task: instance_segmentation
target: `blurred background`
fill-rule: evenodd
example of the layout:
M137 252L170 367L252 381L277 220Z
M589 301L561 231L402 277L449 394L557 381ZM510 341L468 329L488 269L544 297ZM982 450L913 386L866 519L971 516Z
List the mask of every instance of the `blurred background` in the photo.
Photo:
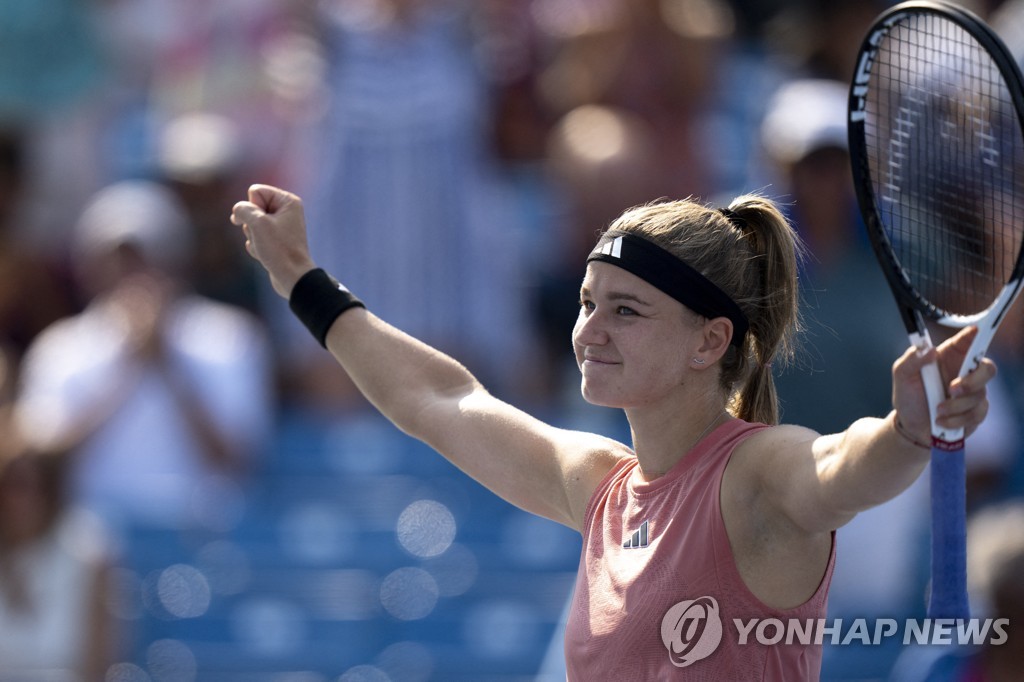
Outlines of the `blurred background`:
M377 416L270 290L226 218L251 182L277 183L304 196L315 257L387 320L464 361L493 392L556 424L629 438L621 416L583 403L569 340L584 263L598 231L626 207L661 197L696 197L722 206L737 194L758 190L781 201L813 253L802 271L806 335L797 364L777 371L785 419L826 432L889 410L890 366L907 341L859 222L845 151L846 90L858 45L872 19L890 3L867 0L6 0L0 4L0 681L563 681L560 620L574 580L581 540L567 529L515 510ZM1024 375L1024 327L1019 303L991 350L1000 366L989 421L969 442L969 509L988 532L971 533L972 604L977 614L1021 614ZM927 576L927 477L919 485L840 530L830 617L923 617ZM885 646L826 646L823 680L969 679L958 675L1022 669L1019 639L1000 648L949 652ZM962 3L990 21L1018 57L1024 56L1024 1Z

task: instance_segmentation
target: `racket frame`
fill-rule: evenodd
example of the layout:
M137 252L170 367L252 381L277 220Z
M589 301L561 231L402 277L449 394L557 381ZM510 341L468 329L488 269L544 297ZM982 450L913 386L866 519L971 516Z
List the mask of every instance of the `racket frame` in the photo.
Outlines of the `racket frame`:
M915 289L899 260L884 228L868 166L865 131L872 70L880 44L893 27L909 16L924 14L940 15L957 24L973 37L991 57L1007 86L1020 128L1024 131L1024 86L1018 65L1000 38L976 15L960 7L939 1L912 0L889 8L878 17L862 43L850 91L848 127L850 158L858 202L872 244L897 303L911 343L922 353L933 347L926 320L943 327L956 329L974 325L978 330L958 374L964 376L975 369L984 357L999 326L1021 289L1024 270L1024 249L1020 248L1010 278L994 301L983 311L970 315L952 314L935 306ZM932 437L931 469L932 581L928 607L929 617L967 618L970 614L966 585L966 497L963 429L944 429L936 422L936 408L947 396L938 366L933 362L923 367L921 373L930 413Z
M993 302L984 310L971 315L952 314L937 307L920 294L910 282L882 225L872 181L866 169L865 129L868 86L879 45L892 28L908 16L930 13L941 15L960 25L987 51L1002 75L1014 105L1020 127L1024 131L1024 80L1016 62L1000 38L978 17L962 7L935 0L912 0L897 5L880 14L862 44L850 93L848 129L851 161L858 200L876 255L883 264L883 271L896 299L911 343L923 352L932 346L926 320L944 328L959 329L974 325L979 328L959 373L963 377L975 369L983 358L1002 320L1019 293L1024 282L1024 249L1019 249L1010 279ZM923 377L930 395L929 403L932 415L932 434L941 447L951 448L963 439L962 430L943 429L935 423L934 408L946 395L938 374L927 369L928 376Z

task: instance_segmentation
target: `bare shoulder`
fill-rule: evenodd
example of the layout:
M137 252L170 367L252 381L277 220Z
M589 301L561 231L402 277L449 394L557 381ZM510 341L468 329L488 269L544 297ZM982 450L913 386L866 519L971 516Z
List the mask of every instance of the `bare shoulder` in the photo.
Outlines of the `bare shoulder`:
M740 445L740 448L748 447L759 451L796 446L809 443L819 437L819 433L809 428L793 424L779 424L758 431Z
M753 505L760 510L758 514L775 527L806 534L802 529L817 528L822 501L821 474L829 464L820 457L822 437L815 430L793 425L778 425L760 431L739 446L728 466L723 485L723 500L739 509Z
M603 477L612 468L621 461L635 456L630 447L614 439L594 433L569 430L565 430L562 435L565 440L564 447L571 452L569 458L576 467L597 472Z
M819 434L812 429L792 424L781 424L760 430L745 440L737 447L730 464L730 468L737 469L747 473L761 475L776 467L780 462L797 458L811 457L813 445Z
M634 457L633 450L626 445L613 439L596 434L585 432L566 430L561 435L563 440L560 448L563 454L565 486L576 527L581 530L587 505L596 489L612 469L621 462Z
M493 396L477 383L468 390L456 391L427 403L407 432L424 441L484 486L507 501L525 510L578 529L591 493L615 463L632 454L625 445L596 434L563 428L540 419Z

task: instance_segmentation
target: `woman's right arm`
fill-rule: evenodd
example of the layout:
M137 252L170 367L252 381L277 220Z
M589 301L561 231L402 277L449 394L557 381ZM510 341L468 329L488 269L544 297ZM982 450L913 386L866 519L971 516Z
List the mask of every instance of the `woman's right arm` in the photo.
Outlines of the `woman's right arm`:
M585 507L594 489L616 460L628 455L628 448L607 438L554 428L491 396L466 368L452 358L393 327L363 308L352 308L336 319L325 338L327 347L368 400L400 429L432 446L470 476L511 503L574 528L580 528ZM276 292L287 299L297 279L315 267L308 251L301 200L296 196L275 188L258 185L250 188L249 201L236 203L231 219L245 230L248 251L267 269Z

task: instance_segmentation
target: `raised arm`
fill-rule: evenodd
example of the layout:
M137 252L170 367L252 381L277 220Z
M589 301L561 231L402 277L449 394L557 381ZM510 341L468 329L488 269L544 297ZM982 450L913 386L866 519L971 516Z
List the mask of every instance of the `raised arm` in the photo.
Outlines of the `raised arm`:
M767 501L778 508L798 526L808 531L834 530L847 522L857 513L890 500L912 484L928 464L930 453L930 420L920 372L922 366L937 356L943 376L955 376L976 332L975 328L967 328L924 357L911 347L893 366L893 411L884 418L865 418L857 421L842 433L820 436L806 429L785 426L770 430L754 444L757 452L745 459L746 474L761 480L768 495ZM949 398L938 407L939 423L946 428L964 427L967 434L974 431L987 414L986 383L995 376L995 365L986 358L975 371L965 377L952 379L948 386Z
M765 429L741 444L731 459L722 482L721 509L738 567L748 587L764 602L782 609L803 603L818 589L831 553L833 531L850 521L856 514L891 499L909 487L922 472L930 459L930 423L919 369L937 352L944 376L955 376L974 332L966 330L924 357L911 348L893 366L893 410L887 417L859 419L842 433L822 436L803 427L786 425ZM950 397L939 407L940 421L946 427L964 427L970 434L988 412L984 386L995 374L995 366L988 360L964 379L954 379L949 386Z
M579 529L590 494L615 460L628 454L624 446L598 436L556 429L491 396L460 363L379 319L364 308L349 309L330 325L325 345L372 404L403 431L428 443L469 475L516 506ZM242 227L247 238L246 248L266 269L276 292L288 299L298 279L316 267L308 250L301 199L291 193L259 184L250 189L249 199L235 205L231 220Z

